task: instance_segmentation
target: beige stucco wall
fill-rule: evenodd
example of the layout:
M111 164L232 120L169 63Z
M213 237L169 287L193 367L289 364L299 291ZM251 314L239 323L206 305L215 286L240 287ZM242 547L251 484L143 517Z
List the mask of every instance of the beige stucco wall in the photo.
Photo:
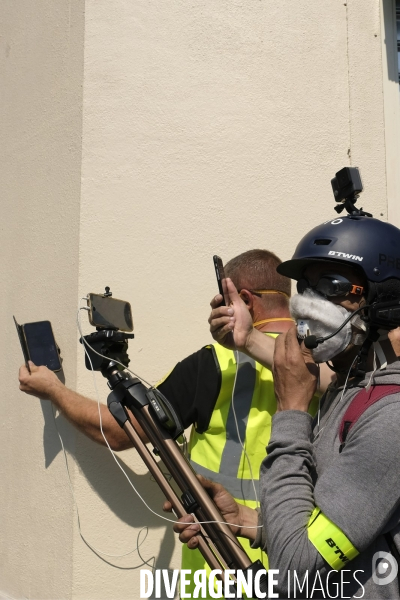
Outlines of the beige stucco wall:
M383 0L381 14L382 59L383 73L383 93L385 128L387 186L388 210L388 221L399 226L400 221L400 124L398 70L397 35L396 17L395 13L396 9L394 0Z
M63 352L66 382L73 387L76 383L76 334L73 326L78 286L79 230L79 209L81 173L82 88L83 68L83 4L80 0L1 2L0 33L0 136L1 240L0 280L2 289L1 330L0 461L0 591L14 598L39 598L51 600L71 597L73 585L73 507L50 405L18 393L17 372L22 359L12 315L20 322L50 319L54 325L58 342ZM58 423L68 450L74 452L75 433L59 418Z
M10 314L22 321L51 319L62 351L67 384L95 398L92 376L86 371L74 321L78 299L109 284L115 297L129 300L133 307L136 339L130 343L131 368L154 383L180 359L208 342L208 302L216 290L211 257L216 252L225 260L254 246L272 249L284 259L290 256L298 240L309 229L334 214L330 179L342 165L360 166L365 186L361 205L383 219L398 200L395 139L388 140L389 110L397 116L387 65L384 24L377 0L270 2L148 2L73 0L64 2L5 3L1 43L2 135L3 240L2 280L8 292L1 317L6 334L2 339L2 489L0 559L1 568L0 591L16 598L121 599L139 596L139 559L136 553L120 558L96 555L80 538L67 479L49 406L18 393L15 380L21 358ZM140 551L145 561L155 557L157 568L178 568L180 550L169 526L146 511L107 452L79 435L61 417L58 421L72 458L71 472L84 535L89 543L109 554L124 554L135 547L139 530L146 524L149 531ZM135 484L154 510L161 510L161 496L133 451L119 454ZM97 374L98 391L103 402L108 394L105 381ZM81 319L86 332L91 331L84 312ZM396 210L391 221L400 226Z

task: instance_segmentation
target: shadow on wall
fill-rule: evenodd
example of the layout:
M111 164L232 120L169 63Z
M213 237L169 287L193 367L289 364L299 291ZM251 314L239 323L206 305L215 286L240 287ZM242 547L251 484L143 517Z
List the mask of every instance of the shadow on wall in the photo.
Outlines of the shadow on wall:
M63 417L57 416L56 421L58 430L62 437L65 448L75 461L93 489L115 515L129 526L138 530L146 526L149 530L166 526L158 555L155 559L155 569L166 569L170 567L173 552L175 545L175 536L170 523L164 522L150 512L134 492L123 474L116 464L108 449L95 443L78 432L76 438L70 434L72 426ZM163 514L162 507L164 497L148 472L143 475L136 475L117 454L119 461L135 487L147 503L155 512ZM53 461L62 450L55 424L51 403L46 401L40 401L44 418L43 443L46 469L50 466ZM140 548L140 553L144 561L149 561L148 565L143 563L141 559L134 553L128 557L130 565L134 556L134 566L120 566L116 560L96 553L101 560L121 570L145 568L152 569L152 545L144 541ZM71 439L76 439L76 448L72 447ZM166 518L174 518L172 514L165 513ZM140 537L141 542L146 535L144 531Z

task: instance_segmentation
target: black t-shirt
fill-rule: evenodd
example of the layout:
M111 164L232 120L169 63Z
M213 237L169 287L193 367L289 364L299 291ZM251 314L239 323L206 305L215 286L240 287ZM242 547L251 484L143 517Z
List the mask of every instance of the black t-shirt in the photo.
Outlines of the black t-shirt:
M185 428L195 423L197 432L202 433L207 429L221 386L221 374L214 348L211 346L203 348L179 362L163 382L157 387L170 402L178 414Z

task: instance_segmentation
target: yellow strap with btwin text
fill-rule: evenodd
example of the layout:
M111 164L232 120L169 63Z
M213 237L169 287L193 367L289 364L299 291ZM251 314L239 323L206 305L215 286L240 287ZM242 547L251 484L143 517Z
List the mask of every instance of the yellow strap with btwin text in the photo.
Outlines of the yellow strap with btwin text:
M338 527L316 507L311 515L308 524L308 537L310 541L325 560L334 570L339 570L344 567L360 553L353 545L340 528Z

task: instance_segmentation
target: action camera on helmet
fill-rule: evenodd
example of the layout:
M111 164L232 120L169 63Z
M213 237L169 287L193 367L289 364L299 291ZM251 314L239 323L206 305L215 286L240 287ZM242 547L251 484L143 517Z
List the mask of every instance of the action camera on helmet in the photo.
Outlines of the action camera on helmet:
M333 191L336 202L340 202L341 204L335 207L335 211L340 214L345 208L349 214L372 217L371 213L365 213L362 209L358 209L354 206L360 194L363 190L363 186L360 173L358 167L345 167L336 173L335 177L331 181Z
M350 197L359 195L363 189L360 172L358 168L346 167L336 173L336 176L331 181L333 191L336 202L340 202ZM336 207L335 210L339 208L342 210L345 207Z

